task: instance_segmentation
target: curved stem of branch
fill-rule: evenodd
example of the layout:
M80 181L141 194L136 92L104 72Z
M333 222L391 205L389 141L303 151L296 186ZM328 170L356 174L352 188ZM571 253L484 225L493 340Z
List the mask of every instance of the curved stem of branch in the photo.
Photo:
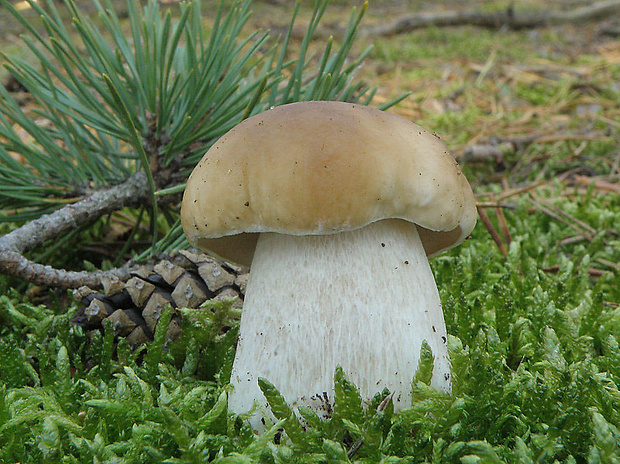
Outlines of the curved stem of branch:
M44 215L5 235L0 238L0 273L10 275L40 285L70 288L85 285L93 287L100 287L102 277L116 275L120 277L128 277L133 263L129 262L122 267L107 271L80 272L58 269L32 262L24 256L27 251L42 245L45 241L52 240L80 225L96 220L103 215L127 206L134 206L149 200L149 189L146 174L141 171L128 178L125 182L112 187L98 191L80 201L66 206L48 215Z

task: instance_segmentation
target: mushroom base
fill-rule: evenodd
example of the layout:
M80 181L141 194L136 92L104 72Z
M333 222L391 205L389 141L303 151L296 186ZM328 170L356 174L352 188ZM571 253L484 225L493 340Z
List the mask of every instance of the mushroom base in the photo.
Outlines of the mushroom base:
M260 236L253 261L242 315L239 340L231 377L234 389L229 398L229 408L236 413L246 413L256 400L267 406L257 383L258 377L264 377L276 386L292 407L304 405L323 417L329 416L333 400L333 376L337 365L341 366L349 379L356 384L363 399L368 400L386 387L392 392L395 410L410 406L411 382L418 363L423 340L427 341L435 357L432 386L447 392L451 391L450 366L447 348L447 335L437 288L415 225L402 220L383 220L353 231L330 235L298 236L265 233Z

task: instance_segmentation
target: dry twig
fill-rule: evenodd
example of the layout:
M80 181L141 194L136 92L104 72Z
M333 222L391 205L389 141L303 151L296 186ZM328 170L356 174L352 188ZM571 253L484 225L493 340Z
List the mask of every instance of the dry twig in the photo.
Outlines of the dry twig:
M484 225L494 241L503 257L507 257L508 255L506 248L500 236L483 208L479 206L477 206L478 213L481 220Z
M589 276L593 278L597 278L602 276L610 272L610 271L603 270L591 267L590 268L589 266L588 271ZM560 265L554 265L549 267L543 268L544 271L550 273L554 274L558 273L560 269Z
M549 213L551 209L555 213L557 213L556 218L557 219L573 228L579 232L584 232L591 240L596 233L596 229L562 210L537 197L534 192L530 192L531 199L534 200L534 204L544 205L545 212Z
M565 212L539 199L531 192L528 200L535 208L552 218L570 227L590 241L593 239L596 230Z
M507 247L512 243L512 237L502 208L496 203L494 209L499 226L503 236L504 241ZM494 199L493 195L491 195L492 202Z
M609 132L601 131L584 132L565 131L561 132L546 132L511 138L506 137L494 138L490 142L482 144L476 144L465 147L463 151L463 160L471 162L479 162L491 159L498 163L502 163L505 155L511 154L524 149L528 146L534 143L551 143L563 141L574 140L590 141L603 139L609 136Z
M574 180L579 183L587 186L592 184L596 189L612 192L620 192L620 184L614 183L601 179L593 179L587 176L575 175Z

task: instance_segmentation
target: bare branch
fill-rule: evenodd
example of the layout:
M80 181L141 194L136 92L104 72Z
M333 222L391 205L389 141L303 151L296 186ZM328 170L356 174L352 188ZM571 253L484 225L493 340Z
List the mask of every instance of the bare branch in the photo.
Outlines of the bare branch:
M447 11L423 13L402 16L386 24L377 24L360 29L360 34L374 36L389 36L408 32L419 28L470 25L481 27L496 29L507 26L513 29L523 29L540 27L548 25L579 23L608 17L620 11L620 0L605 0L586 6L567 11L556 11L522 14L516 12L511 8L503 12L495 13L489 13L474 11Z
M102 277L115 275L121 278L128 277L132 265L131 261L120 268L107 271L81 272L62 270L32 262L24 256L25 252L41 245L46 241L54 239L82 224L94 221L103 215L127 206L135 206L148 200L148 190L146 177L143 171L135 174L122 183L110 188L101 190L75 203L66 206L50 214L42 216L5 235L0 238L0 273L10 275L39 285L69 288L85 285L93 287L100 287Z

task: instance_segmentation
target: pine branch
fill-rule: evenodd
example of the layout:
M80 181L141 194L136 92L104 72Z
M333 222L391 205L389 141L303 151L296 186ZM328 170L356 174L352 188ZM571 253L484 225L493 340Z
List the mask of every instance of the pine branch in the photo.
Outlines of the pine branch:
M39 15L45 30L39 30L8 0L0 0L0 5L28 32L22 40L39 61L35 67L16 56L2 56L11 74L29 92L36 106L36 122L7 91L0 86L0 222L32 222L0 238L0 272L40 285L64 287L99 286L104 275L128 276L131 263L107 272L74 272L34 263L24 253L58 239L78 225L91 224L101 216L124 207L152 205L153 231L161 218L171 227L162 236L137 259L147 258L158 252L168 252L186 245L175 204L160 213L156 207L176 199L171 194L181 193L186 177L208 147L243 119L277 105L306 100L337 100L369 104L375 91L355 76L368 49L351 61L348 56L367 5L353 12L339 46L328 40L323 54L311 59L307 52L329 0L317 0L297 56L291 60L289 42L301 0L297 0L287 37L280 43L267 32L257 32L244 36L241 32L250 16L252 0L235 0L229 8L221 1L208 34L201 19L200 0L183 1L176 16L156 0L149 0L145 5L127 0L127 30L110 0L95 1L98 16L95 22L72 0L26 0L31 9ZM81 200L65 207L68 193L82 195ZM59 6L70 12L71 21L64 21ZM92 194L84 188L102 189ZM388 107L399 99L381 106Z
M145 172L138 172L124 182L113 187L97 191L88 197L60 209L51 214L44 215L5 235L0 238L0 273L7 274L40 285L68 288L86 285L95 288L101 286L101 279L106 276L115 275L126 280L134 263L130 261L121 267L107 271L81 272L63 270L36 263L23 256L27 251L40 246L46 241L55 239L78 226L91 222L110 212L129 206L136 206L148 200L149 190Z

